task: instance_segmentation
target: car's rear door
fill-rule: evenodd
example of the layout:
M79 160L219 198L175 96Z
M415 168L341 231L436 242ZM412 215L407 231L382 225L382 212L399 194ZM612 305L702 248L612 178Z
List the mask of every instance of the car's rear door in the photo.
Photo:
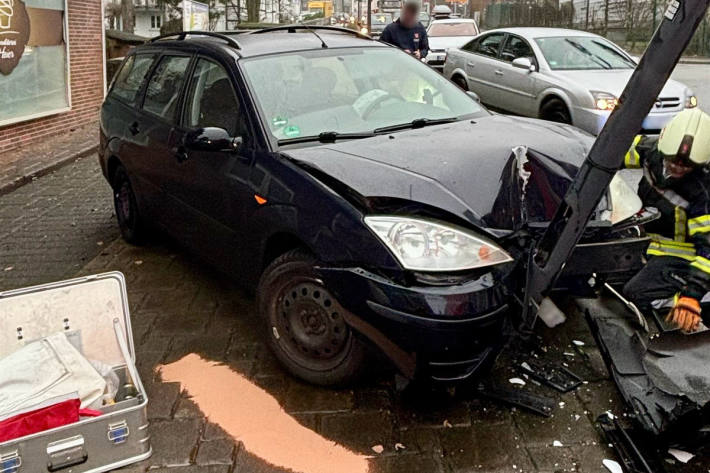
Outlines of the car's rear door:
M496 92L496 106L504 110L527 116L537 116L536 97L536 80L538 75L537 68L537 62L535 54L527 41L518 35L508 34L500 54L500 59L494 71L496 78L495 84ZM535 71L514 67L511 62L518 58L528 58L536 69Z
M463 50L466 56L464 64L469 89L478 94L483 103L495 106L496 96L496 89L495 85L496 77L494 73L499 64L498 55L502 44L505 38L505 33L501 32L494 32L482 36L467 44Z
M198 56L185 93L182 118L171 139L172 153L180 159L173 159L170 164L172 177L168 190L169 195L175 206L186 210L179 222L175 225L179 238L216 265L229 270L239 258L245 229L244 210L246 205L254 206L255 196L248 183L249 176L254 157L254 144L253 135L244 111L243 101L235 84L238 77L216 58ZM236 150L224 151L201 151L188 148L185 144L186 135L207 127L220 128L226 130L230 136L241 141Z
M141 171L152 184L160 189L159 207L156 211L155 220L167 229L171 229L175 216L180 214L180 210L173 208L168 200L166 192L173 178L171 165L175 158L170 144L179 116L181 94L185 84L187 72L193 57L193 52L166 51L157 60L146 85L141 107L140 118L137 122L135 132L142 142Z

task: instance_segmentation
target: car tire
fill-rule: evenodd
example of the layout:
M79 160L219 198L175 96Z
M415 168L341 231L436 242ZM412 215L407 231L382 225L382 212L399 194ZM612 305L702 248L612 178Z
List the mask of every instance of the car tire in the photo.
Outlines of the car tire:
M343 309L318 277L315 271L317 260L304 250L296 249L285 253L268 265L261 278L257 290L257 305L259 313L264 319L267 330L266 336L271 350L286 369L295 376L312 384L334 386L348 385L360 377L365 366L366 354L366 345L344 320Z
M112 181L112 185L114 198L114 206L119 228L123 239L129 243L136 245L143 243L145 240L145 229L139 213L136 197L127 173L124 167L120 166L115 170Z
M540 117L542 119L559 123L572 124L571 116L566 104L560 99L555 98L548 101L541 107Z
M462 77L458 75L456 75L452 80L456 85L464 91L468 91L469 89L466 80Z

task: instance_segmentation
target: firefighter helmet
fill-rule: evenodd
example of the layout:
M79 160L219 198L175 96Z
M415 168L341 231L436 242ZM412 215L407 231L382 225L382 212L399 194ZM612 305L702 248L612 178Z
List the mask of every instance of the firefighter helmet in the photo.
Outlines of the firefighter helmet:
M699 109L686 109L674 117L666 126L661 133L658 143L658 149L666 158L674 158L696 166L710 164L710 116Z

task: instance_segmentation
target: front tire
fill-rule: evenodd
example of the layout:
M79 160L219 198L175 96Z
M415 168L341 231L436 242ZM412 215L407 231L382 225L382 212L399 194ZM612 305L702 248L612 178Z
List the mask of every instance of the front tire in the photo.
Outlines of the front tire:
M560 99L555 98L548 101L541 107L540 116L542 119L559 123L571 124L572 122L571 116L566 104Z
M129 243L136 245L143 243L145 240L145 229L139 213L136 197L126 171L122 166L119 166L114 173L112 181L112 185L114 196L114 206L119 228L123 239Z
M469 90L468 85L466 79L458 75L456 75L452 80L456 85L464 91L468 91Z
M297 249L285 253L270 264L263 273L257 291L257 302L259 313L265 319L268 344L277 358L291 374L308 382L319 385L347 385L356 380L362 373L366 357L366 346L346 323L343 316L344 310L316 275L314 268L317 263L316 259L304 251Z

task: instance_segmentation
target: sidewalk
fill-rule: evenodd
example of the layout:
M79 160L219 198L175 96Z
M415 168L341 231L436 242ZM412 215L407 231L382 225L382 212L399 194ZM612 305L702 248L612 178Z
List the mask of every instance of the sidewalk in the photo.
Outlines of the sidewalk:
M55 136L40 142L33 142L29 145L20 147L8 152L0 154L0 195L5 194L36 178L57 169L71 161L95 152L98 144L98 124L94 123L72 130L68 130L67 133Z

